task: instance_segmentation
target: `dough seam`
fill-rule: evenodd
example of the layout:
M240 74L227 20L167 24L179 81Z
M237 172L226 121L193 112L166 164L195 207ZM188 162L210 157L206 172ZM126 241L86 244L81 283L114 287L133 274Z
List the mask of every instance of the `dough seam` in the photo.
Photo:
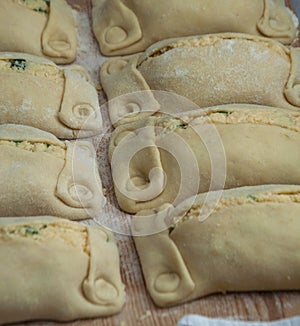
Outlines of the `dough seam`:
M245 196L237 197L227 197L221 198L214 208L214 212L219 212L225 209L245 205L256 205L268 203L279 204L296 203L300 203L300 193L299 191L295 193L287 193L273 192L261 193L257 195L253 194ZM185 213L184 217L180 217L177 221L176 218L173 222L174 224L169 231L170 235L178 225L190 220L194 218L198 218L201 223L201 208L204 206L201 204L195 204Z
M157 43L147 49L144 54L139 55L140 60L138 61L137 68L138 68L147 60L161 55L173 49L182 47L186 46L193 47L200 47L211 46L217 43L221 40L241 40L255 42L264 44L267 47L275 51L279 56L285 57L289 54L289 50L282 44L272 40L267 39L263 37L244 34L234 33L223 33L219 34L209 34L205 35L193 36L182 38L178 38L167 40L162 41ZM167 43L167 45L163 44Z

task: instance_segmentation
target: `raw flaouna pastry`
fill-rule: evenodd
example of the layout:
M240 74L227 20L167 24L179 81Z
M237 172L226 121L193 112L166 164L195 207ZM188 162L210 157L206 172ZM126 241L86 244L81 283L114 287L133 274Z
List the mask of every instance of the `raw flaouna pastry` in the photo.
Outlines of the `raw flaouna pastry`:
M300 187L291 185L274 185L233 189L224 191L220 200L215 206L211 214L203 221L201 213L205 200L206 194L199 195L192 201L185 202L174 208L166 209L149 219L148 223L139 223L139 216L134 219L133 230L136 234L140 233L147 234L148 230L152 230L156 223L167 221L167 226L158 233L134 238L149 293L156 304L160 306L169 306L217 292L241 291L294 290L300 289L300 263L299 254L300 240L299 236L300 224Z
M97 167L95 150L91 143L86 141L78 141L73 143L60 141L53 135L31 127L16 125L0 125L0 155L1 159L0 170L1 185L0 190L0 217L52 215L78 220L97 216L101 211L105 201L102 191L101 182Z
M297 18L285 5L284 0L253 0L249 1L237 0L220 1L216 0L189 0L188 4L180 0L93 0L93 29L100 46L103 55L120 55L136 53L144 50L150 45L162 39L200 34L227 32L237 32L265 36L279 41L285 44L290 44L296 37L298 22Z
M64 68L59 67L49 60L38 57L25 54L11 53L0 53L0 124L22 124L32 126L52 133L58 137L68 139L87 137L100 133L102 125L102 119L99 105L97 92L95 88L91 83L88 74L83 67L75 65Z
M43 319L61 321L66 321L81 318L106 316L119 312L124 304L124 288L120 276L118 251L112 233L100 227L91 227L78 223L51 217L27 218L15 219L0 219L0 257L1 261L0 278L0 324L4 324L29 320L39 320Z
M212 190L267 184L300 184L300 152L299 148L300 136L300 113L296 111L251 105L227 105L202 110L194 111L179 118L158 114L152 117L129 124L121 125L113 132L110 142L109 154L116 196L121 209L130 213L134 213L147 209L156 208L164 204L177 204L194 195Z
M149 90L165 91L175 93L185 97L201 107L206 107L224 104L237 103L244 103L264 105L292 109L300 109L300 97L298 92L300 76L300 50L296 48L288 48L278 42L261 37L242 34L228 34L224 33L165 40L153 45L142 54L127 57L108 60L102 67L100 73L102 85L109 101L111 123L115 125L139 119L140 112L150 115L162 109L155 96L150 94ZM172 106L163 108L164 112L172 112ZM189 110L183 106L181 110ZM147 91L140 94L139 91Z
M55 62L61 64L71 63L76 58L77 48L77 31L75 21L71 9L65 0L6 0L0 2L0 51L22 52L46 57L51 59Z

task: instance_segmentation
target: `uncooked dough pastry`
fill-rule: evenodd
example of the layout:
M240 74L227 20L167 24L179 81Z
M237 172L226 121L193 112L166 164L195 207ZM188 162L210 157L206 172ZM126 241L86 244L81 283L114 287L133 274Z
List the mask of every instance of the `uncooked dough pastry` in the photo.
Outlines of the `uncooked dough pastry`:
M168 306L181 303L213 293L236 291L300 290L300 263L299 254L300 240L299 236L300 222L300 187L291 185L273 185L233 189L224 191L220 200L215 206L209 217L203 220L201 211L205 205L206 194L198 195L195 200L186 202L174 208L165 209L148 220L143 219L143 223L138 222L140 217L136 217L133 224L133 231L137 234L153 234L134 238L149 293L156 304L160 306ZM169 226L154 235L152 231L156 224L165 222Z
M202 110L194 111L179 118L160 114L137 122L120 126L113 132L110 142L109 154L116 196L120 206L125 212L135 213L145 209L156 208L164 204L177 204L194 195L212 190L267 184L300 184L300 151L299 147L300 139L300 113L296 111L251 105L226 105Z
M237 0L228 0L224 1L214 0L190 0L186 2L179 0L93 0L93 27L95 35L100 45L101 50L104 55L121 55L139 52L144 50L150 45L162 39L200 34L227 32L237 32L265 36L279 41L285 44L290 44L295 39L298 25L298 19L286 6L284 0L253 0L249 1Z
M99 227L91 227L78 223L50 217L27 218L15 219L0 219L0 257L1 261L0 278L0 324L41 319L65 321L81 318L96 317L111 315L120 311L124 302L124 288L120 276L118 251L112 235L109 231Z
M16 125L0 125L0 177L1 181L0 194L0 217L15 216L35 216L50 215L73 219L85 219L96 216L100 213L105 202L105 197L103 196L101 182L97 167L95 150L91 143L86 141L78 141L73 143L60 141L53 135L31 127Z
M88 74L83 67L75 65L64 68L59 67L49 60L34 56L24 54L12 53L0 53L0 124L23 124L38 128L52 133L60 138L70 139L87 137L99 134L102 126L102 119L99 105L97 92L95 88L91 83Z
M61 64L71 63L76 58L77 50L77 31L75 21L71 9L65 0L6 0L0 2L0 51L22 52L46 57L51 59L55 62Z
M171 112L173 106L161 108L155 96L144 92L139 96L138 91L146 91L153 90L174 92L192 101L200 107L206 107L224 104L239 103L257 104L292 109L300 109L300 98L298 90L300 81L300 50L296 48L289 48L275 41L256 36L240 34L213 34L209 35L189 37L162 41L149 48L145 53L122 58L108 60L102 67L100 73L102 85L109 101L125 94L122 101L113 101L109 102L111 122L115 125L138 119L141 112L150 114L157 111ZM183 106L180 110L189 110L188 106ZM147 101L142 100L146 95Z

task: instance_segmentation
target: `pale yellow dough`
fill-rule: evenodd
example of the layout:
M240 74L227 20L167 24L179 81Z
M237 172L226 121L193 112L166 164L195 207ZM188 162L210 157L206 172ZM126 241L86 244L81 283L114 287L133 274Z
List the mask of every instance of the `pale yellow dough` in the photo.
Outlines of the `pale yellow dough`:
M111 232L99 227L90 227L75 222L49 217L26 218L15 219L0 219L0 258L1 262L0 277L0 324L19 322L29 320L45 320L67 321L82 318L107 316L119 312L124 304L124 288L120 276L118 251Z
M173 108L172 105L164 107L155 94L151 95L151 90L172 92L183 96L200 107L206 107L224 104L240 103L255 104L292 109L300 109L300 97L298 92L300 77L300 49L286 47L278 42L262 37L240 34L224 33L165 40L153 45L142 54L122 58L112 59L105 62L100 71L101 83L109 101L110 118L114 125L136 120L141 117L141 113L148 116L158 111L174 113L190 110L188 105ZM139 95L138 91L149 91ZM147 100L143 101L146 96ZM134 113L132 109L134 105Z
M102 119L99 105L97 92L94 86L92 85L88 74L83 67L75 65L64 68L60 68L51 61L38 57L21 53L0 53L0 124L23 124L38 128L52 133L60 138L69 139L80 138L92 136L100 133L102 125Z
M290 44L296 37L298 22L297 18L286 6L284 0L253 0L249 1L237 0L228 0L224 1L214 0L191 0L187 3L181 0L93 0L93 29L103 55L120 55L136 53L144 50L150 45L158 41L169 38L201 34L227 32L234 32L265 36L279 41L285 44Z
M44 0L39 1L29 0L6 0L0 2L0 51L6 51L27 53L40 56L44 56L60 64L72 63L75 60L77 52L77 33L76 24L71 9L65 0L51 0L48 2Z
M290 110L281 109L251 105L225 105L191 112L176 118L158 113L152 117L129 124L121 125L113 132L110 142L109 154L116 195L120 208L127 212L135 213L145 209L156 208L164 204L176 204L198 193L203 193L212 190L249 186L268 184L300 184L300 153L299 149L300 135L300 113ZM218 175L217 181L212 177Z
M132 228L135 234L153 234L148 236L138 236L134 238L149 293L156 304L163 307L177 304L217 292L242 291L300 290L300 265L299 252L300 240L299 236L300 228L300 187L292 185L271 185L267 186L248 187L228 190L223 191L221 200L206 220L201 220L201 212L207 194L198 195L193 201L188 201L155 215L150 219L139 222L140 216L135 217ZM167 222L164 229L160 229L159 233L151 233L159 222L161 228L162 222Z
M0 190L0 217L52 215L76 220L97 217L101 212L106 199L103 195L101 182L98 171L95 151L91 143L86 141L78 141L73 143L60 141L53 135L31 127L16 125L0 125L0 155L1 159L0 170L1 185Z

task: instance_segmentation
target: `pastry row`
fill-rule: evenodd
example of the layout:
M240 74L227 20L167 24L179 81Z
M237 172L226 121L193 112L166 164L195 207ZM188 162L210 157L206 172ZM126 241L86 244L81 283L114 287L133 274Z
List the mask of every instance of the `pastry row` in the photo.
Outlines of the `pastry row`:
M158 112L176 114L194 109L224 104L243 103L277 107L298 111L300 107L299 87L300 65L300 49L290 48L269 39L242 34L229 34L225 33L166 40L152 46L145 53L116 59L107 60L100 70L101 83L108 100L110 119L114 126L132 122L154 115ZM54 134L60 138L69 139L82 138L96 135L102 131L102 121L97 92L91 82L85 69L79 66L70 66L66 68L60 68L50 61L30 55L13 53L1 53L0 58L0 75L2 82L0 86L0 124L22 124L38 128ZM165 103L166 91L178 94L190 100L190 103L181 103L179 96L175 104Z
M240 103L270 106L296 110L300 108L299 86L300 66L300 48L287 47L276 41L261 37L242 34L223 33L164 40L153 45L143 53L130 56L107 60L101 68L100 73L101 83L109 101L109 111L112 124L116 126L150 116L159 111L166 113L175 114L191 110L191 106L204 108L218 105ZM191 101L188 105L164 103L167 96L165 92L174 93L182 96ZM177 97L176 101L181 100Z
M153 209L167 203L178 203L196 194L215 190L267 184L300 184L300 175L299 171L300 153L299 148L300 112L270 107L240 104L214 107L174 116L159 113L146 119L122 125L115 129L110 139L109 156L117 200L122 210L134 214L146 209ZM51 134L31 127L19 125L0 125L0 151L1 163L0 216L25 216L50 215L83 219L96 216L100 213L105 203L93 145L87 141L61 141Z
M296 38L298 22L297 18L281 0L255 0L251 1L235 0L225 1L221 3L217 0L191 0L188 7L181 0L163 1L159 0L149 1L93 0L93 30L104 55L121 55L134 53L142 51L155 42L168 38L222 32L236 32L264 36L281 42L285 44L291 44ZM72 10L65 0L9 0L0 2L0 51L24 52L53 59L57 63L65 64L75 60L77 52L77 37L76 24ZM12 20L15 24L11 25Z
M182 201L199 193L230 188L271 184L300 184L300 152L299 148L300 138L300 112L284 109L251 105L235 104L195 110L177 116L158 113L148 118L119 126L112 134L109 147L109 154L115 191L118 202L122 210L135 214L142 210L153 209L165 204L178 204Z
M199 195L176 206L162 206L152 212L154 218L149 218L150 211L142 212L133 219L132 229L137 250L139 254L147 287L151 296L157 305L162 307L177 304L213 293L232 291L275 290L299 289L300 270L299 249L300 211L300 186L284 185L270 185L226 190L218 196L219 200L208 218L203 216L203 207L206 207L206 193ZM66 321L82 318L106 316L120 311L125 301L124 288L120 278L118 252L111 233L105 229L98 227L92 227L62 219L44 216L7 219L0 219L0 257L3 268L0 269L0 324L4 324L29 320L49 320Z

